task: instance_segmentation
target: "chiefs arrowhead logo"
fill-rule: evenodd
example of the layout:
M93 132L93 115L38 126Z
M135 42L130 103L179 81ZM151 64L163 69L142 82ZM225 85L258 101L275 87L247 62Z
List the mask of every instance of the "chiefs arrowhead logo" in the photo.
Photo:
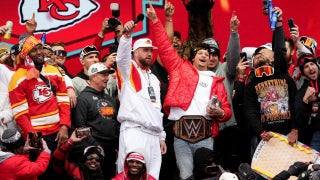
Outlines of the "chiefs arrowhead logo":
M48 86L44 85L36 85L35 89L33 91L33 99L36 101L38 101L38 103L42 103L50 99L53 95L52 91L51 90Z
M62 28L67 28L86 19L90 17L90 15L99 10L100 4L92 0L31 0L21 0L19 5L19 9L20 23L24 24L26 21L32 17L32 13L34 12L38 23L37 30L34 32L48 32L60 30Z

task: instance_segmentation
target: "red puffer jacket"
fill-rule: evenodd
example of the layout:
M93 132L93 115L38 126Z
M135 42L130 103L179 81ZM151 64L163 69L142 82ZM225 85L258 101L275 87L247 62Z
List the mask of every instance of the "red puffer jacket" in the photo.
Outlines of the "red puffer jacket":
M160 21L158 21L152 25L152 30L154 38L155 43L158 48L158 52L161 60L170 77L169 86L167 94L165 98L164 107L166 114L169 114L170 107L178 107L186 111L190 105L195 91L199 80L199 74L197 69L188 61L182 59L172 45ZM224 78L217 77L213 77L213 82L212 84L210 97L214 94L218 95L218 99L222 104L221 108L225 111L225 116L221 118L217 118L213 119L212 133L213 137L217 136L219 132L219 128L218 121L222 122L230 119L231 115L231 111L230 104L228 101L227 94L223 82Z
M37 180L38 176L44 173L49 163L50 158L50 154L48 152L42 151L39 156L35 162L31 162L28 155L26 154L16 154L4 159L1 159L5 156L5 152L0 154L4 154L4 156L0 155L0 179L3 180Z

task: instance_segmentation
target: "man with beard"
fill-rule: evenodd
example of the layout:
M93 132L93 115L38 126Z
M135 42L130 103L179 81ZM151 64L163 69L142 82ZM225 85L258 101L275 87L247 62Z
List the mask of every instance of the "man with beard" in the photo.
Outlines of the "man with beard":
M72 148L74 143L83 141L82 140L88 136L77 137L75 131L71 135L69 139L65 141L55 151L52 156L52 161L55 172L59 174L67 174L70 179L83 180L104 180L103 174L101 168L101 164L104 159L104 152L101 147L97 146L88 146L84 149L82 157L79 164L74 164L66 161L68 154Z
M116 60L118 68L118 82L120 106L118 116L118 120L121 124L119 141L118 166L118 172L122 172L124 169L123 165L127 154L132 151L139 148L145 149L146 153L150 160L146 163L150 165L150 173L154 178L158 179L161 165L161 154L166 153L165 134L162 123L163 114L161 112L160 87L160 83L156 76L151 72L150 67L152 63L152 55L154 47L151 40L147 38L138 39L133 46L133 60L131 60L131 52L132 39L131 35L135 26L134 21L130 21L125 24L124 28L126 32L120 39Z
M27 133L32 132L41 132L48 145L49 149L52 151L68 137L68 129L71 125L70 116L70 105L64 80L59 71L56 67L44 63L43 47L40 40L35 38L34 36L28 36L23 42L17 63L17 70L14 74L9 85L9 95L14 118L19 126L21 127L24 137L27 137ZM53 178L55 176L49 176Z
M319 91L318 87L319 81L319 67L315 58L311 55L299 59L298 63L299 63L300 72L307 78L304 83L297 93L295 103L296 114L297 126L299 130L299 141L300 141L308 145L318 151L320 151L320 138L319 140L320 132L319 110L320 100Z
M273 33L273 37L272 48L270 43L259 47L255 51L253 57L253 65L255 77L245 86L244 95L245 93L244 102L245 116L252 131L253 135L265 141L267 141L274 136L270 131L283 134L288 136L288 140L291 145L297 142L297 130L295 126L294 97L295 99L296 88L292 78L288 75L287 68L287 64L285 56L286 51L284 39L284 34L282 24L282 10L276 6L273 11L278 14L277 19L277 26Z

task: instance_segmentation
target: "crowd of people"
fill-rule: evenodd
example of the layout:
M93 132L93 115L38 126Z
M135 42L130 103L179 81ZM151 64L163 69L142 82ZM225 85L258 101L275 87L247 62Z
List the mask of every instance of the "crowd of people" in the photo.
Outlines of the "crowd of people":
M239 35L240 21L234 11L231 16L229 41L226 53L222 53L218 42L211 36L190 48L189 58L178 53L182 44L180 32L174 30L174 6L167 0L164 7L165 25L161 23L151 3L147 9L146 15L150 22L152 38L141 38L133 41L132 35L136 25L134 21L116 24L115 29L110 30L109 18L104 19L100 30L93 42L82 49L79 58L83 68L76 76L71 75L64 63L67 57L67 51L64 42L53 42L47 45L33 35L38 25L34 16L26 22L26 34L21 35L17 44L0 49L0 152L0 179L78 179L82 180L99 179L129 180L178 179L187 180L210 179L234 179L242 177L223 172L237 172L240 164L245 163L250 164L252 155L260 140L269 141L273 136L273 132L286 135L291 146L299 141L320 152L320 128L319 53L316 40L307 36L300 36L298 24L290 28L290 35L284 36L283 10L276 6L271 10L277 14L276 27L271 41L256 48L241 48ZM276 176L275 179L286 179L293 175L298 176L309 168L307 163L297 162ZM110 53L101 54L104 33L115 33L115 43L109 47ZM0 35L3 36L7 29L5 25L0 27ZM314 176L320 177L316 172L320 169L317 165L313 165ZM247 176L241 179L251 179Z

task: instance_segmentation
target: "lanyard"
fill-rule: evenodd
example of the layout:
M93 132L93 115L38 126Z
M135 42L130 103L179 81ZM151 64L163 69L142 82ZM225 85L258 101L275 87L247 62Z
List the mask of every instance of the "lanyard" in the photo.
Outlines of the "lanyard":
M310 80L310 83L313 88L315 88L315 93L318 93L318 82L316 79L315 86L312 80Z
M146 70L148 85L148 91L151 102L156 102L156 98L154 90L151 84L150 76L148 70ZM145 78L144 74L143 72L143 75Z

